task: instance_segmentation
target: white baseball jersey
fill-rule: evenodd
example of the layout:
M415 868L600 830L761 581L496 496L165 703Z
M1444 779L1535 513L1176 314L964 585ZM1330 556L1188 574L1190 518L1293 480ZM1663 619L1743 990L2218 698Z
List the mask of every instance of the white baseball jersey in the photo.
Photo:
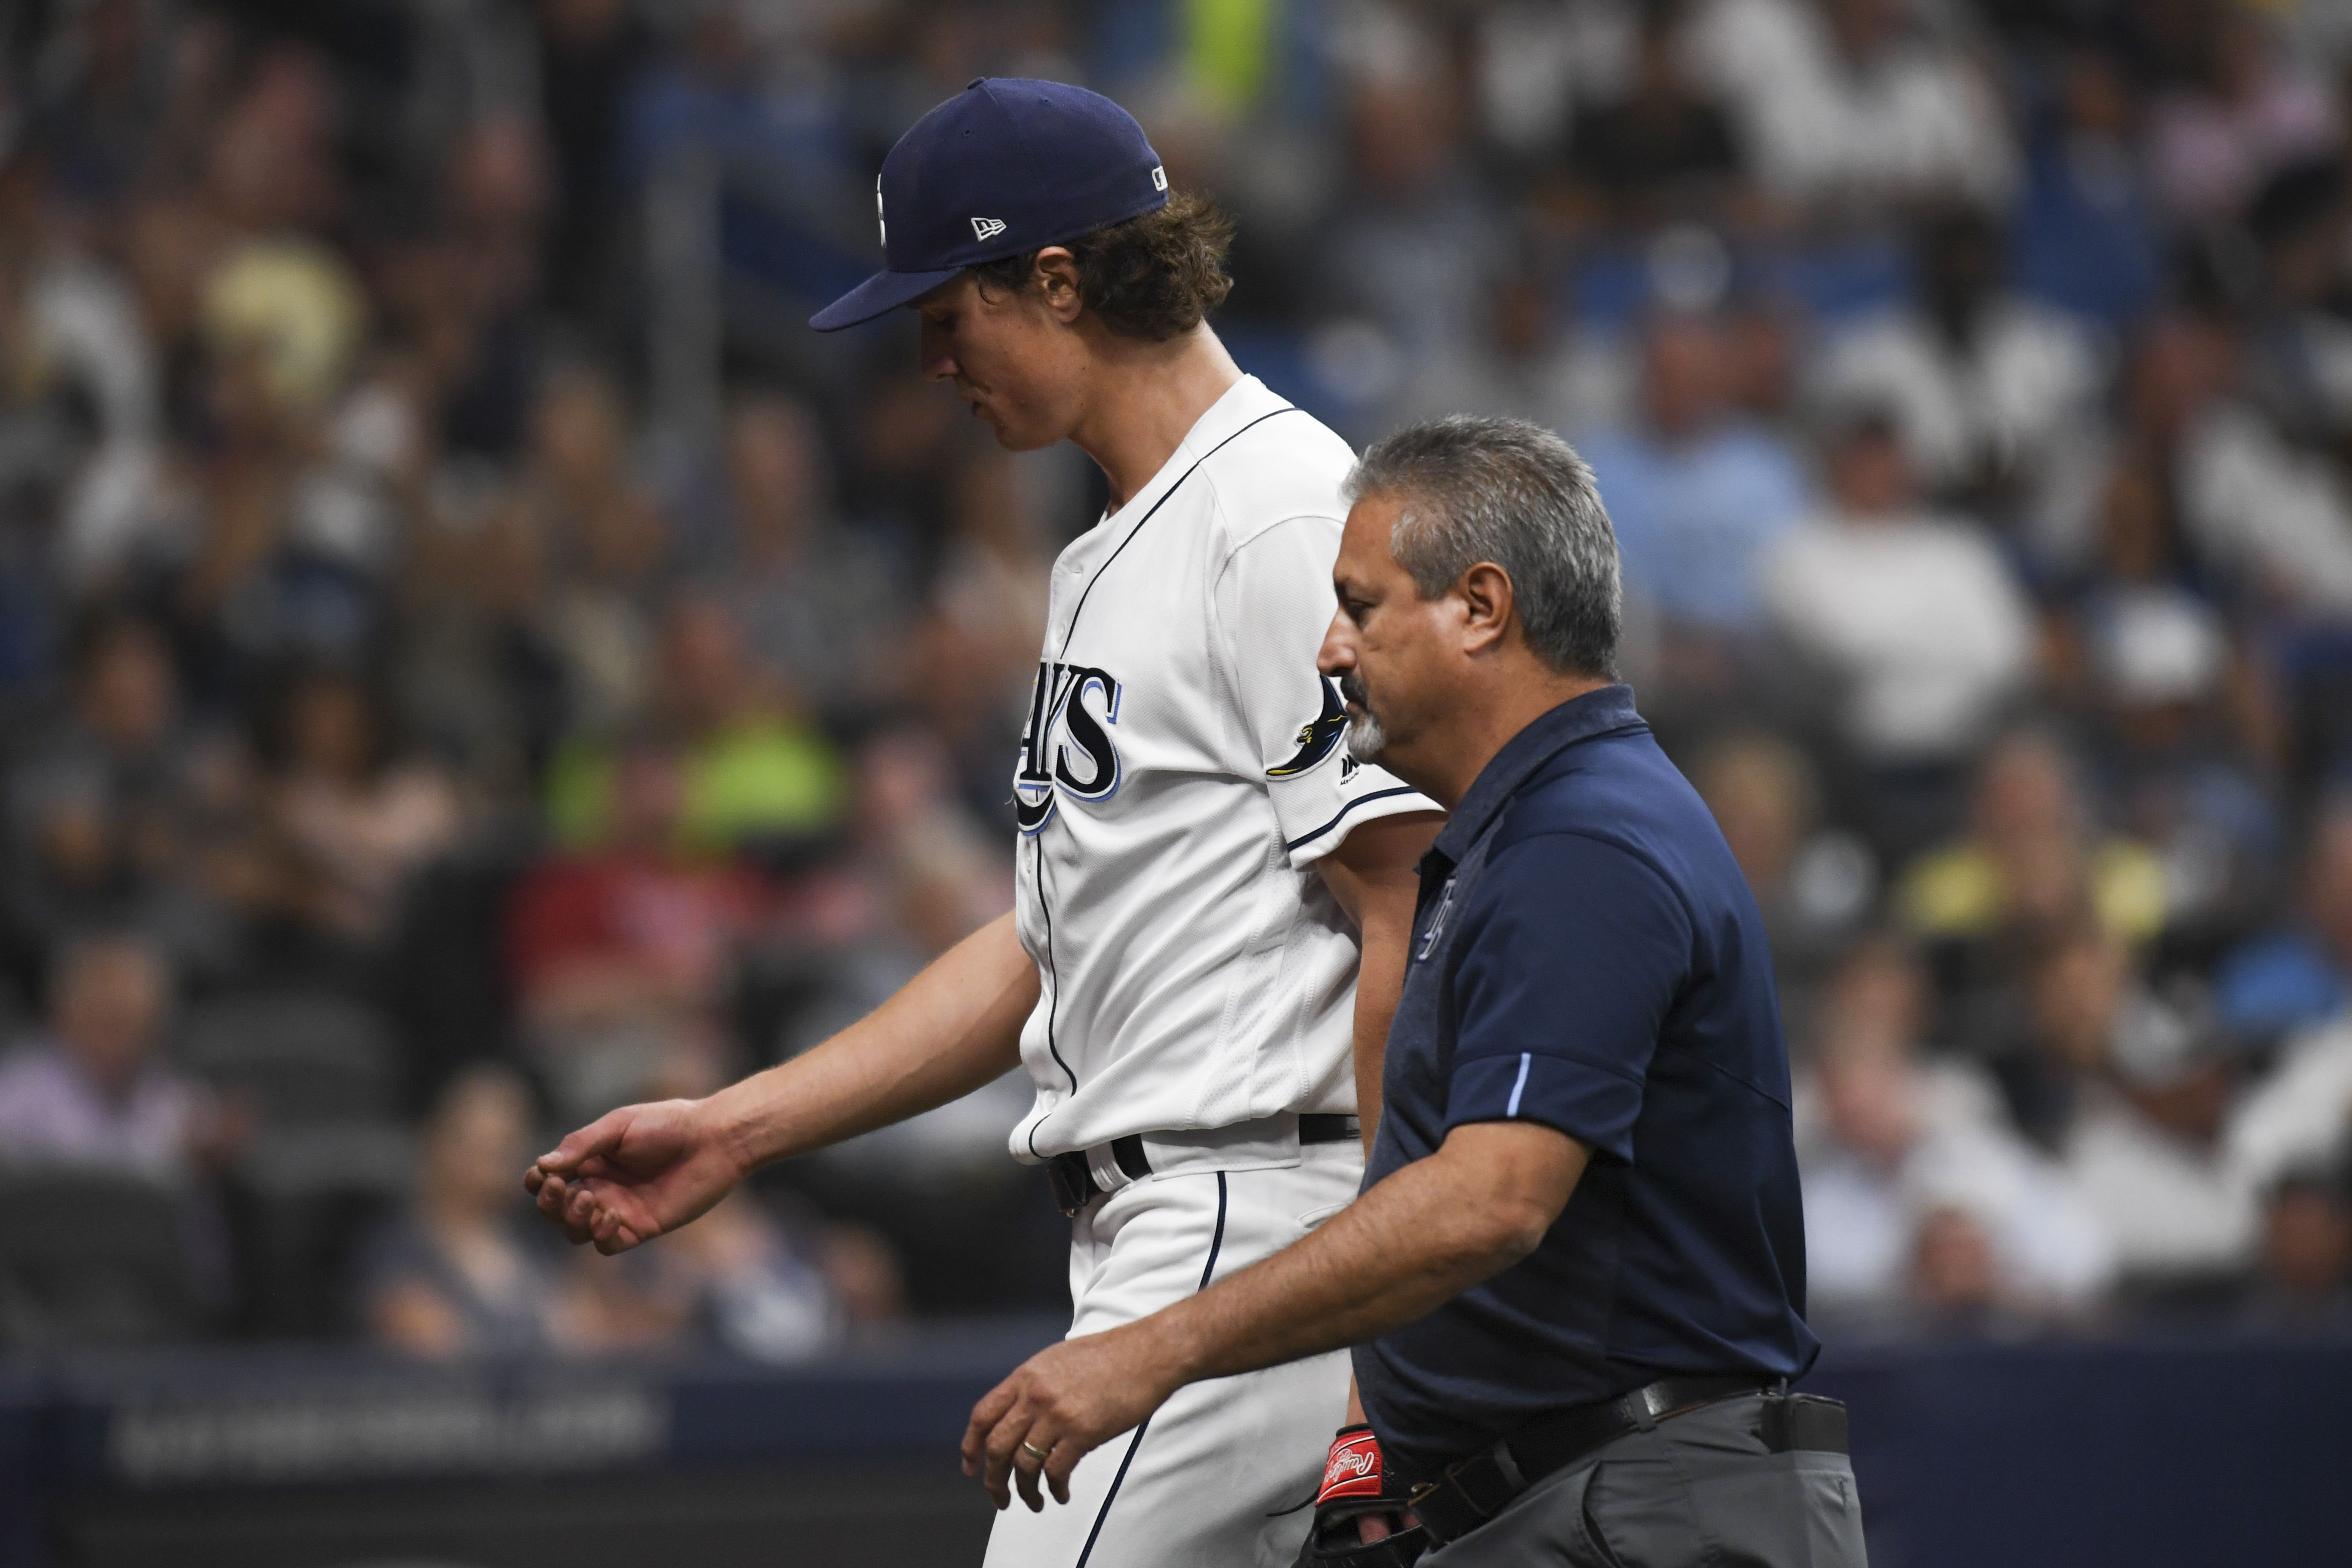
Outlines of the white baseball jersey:
M1354 457L1339 437L1247 376L1208 410L1151 482L1062 552L1053 574L1045 647L1016 767L1019 936L1041 970L1042 995L1021 1044L1038 1097L1011 1139L1016 1158L1034 1162L1133 1133L1213 1129L1287 1111L1353 1111L1352 1016L1358 941L1313 865L1365 820L1436 806L1388 774L1346 758L1344 710L1315 661L1335 606L1330 583L1345 509L1339 491Z

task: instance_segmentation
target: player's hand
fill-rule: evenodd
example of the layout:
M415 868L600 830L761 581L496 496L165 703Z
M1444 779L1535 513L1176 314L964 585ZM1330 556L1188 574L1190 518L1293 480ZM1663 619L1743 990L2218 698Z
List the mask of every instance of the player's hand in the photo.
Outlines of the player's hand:
M744 1168L714 1125L706 1101L672 1100L619 1108L565 1138L554 1152L541 1156L523 1175L541 1212L561 1226L574 1245L593 1243L600 1253L615 1254L683 1226L709 1209L743 1178Z
M1068 1479L1081 1458L1108 1439L1139 1425L1181 1384L1171 1357L1159 1350L1148 1321L1058 1343L1033 1356L976 1405L961 1446L965 1474L981 1477L999 1510L1008 1507L1013 1484L1032 1511L1041 1510L1040 1476L1059 1503L1069 1501Z

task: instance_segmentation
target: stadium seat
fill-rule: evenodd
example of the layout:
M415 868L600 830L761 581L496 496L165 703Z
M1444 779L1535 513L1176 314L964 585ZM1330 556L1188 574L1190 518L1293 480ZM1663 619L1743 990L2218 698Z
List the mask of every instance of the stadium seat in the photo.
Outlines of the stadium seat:
M353 1002L325 993L289 992L230 997L202 1005L189 1019L177 1054L184 1066L224 1090L247 1097L257 1120L265 1128L282 1129L377 1121L395 1113L396 1047L389 1027L374 1012Z
M412 1140L398 1118L400 1079L396 1038L384 1020L367 1007L332 994L296 991L232 996L205 1005L189 1019L177 1053L182 1065L248 1106L255 1127L230 1175L227 1196L244 1288L239 1323L249 1331L303 1334L331 1331L341 1325L342 1284L352 1247L407 1185Z
M184 1337L198 1328L200 1314L187 1246L186 1211L179 1195L162 1184L134 1176L94 1171L0 1169L0 1347L35 1349L71 1344L138 1342Z

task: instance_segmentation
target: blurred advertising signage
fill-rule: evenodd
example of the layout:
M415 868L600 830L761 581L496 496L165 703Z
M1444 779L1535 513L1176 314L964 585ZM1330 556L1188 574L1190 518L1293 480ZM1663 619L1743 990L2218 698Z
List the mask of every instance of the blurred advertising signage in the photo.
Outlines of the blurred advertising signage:
M667 1447L671 1415L668 1395L657 1389L625 1385L586 1389L499 1391L446 1387L238 1398L214 1403L120 1406L110 1414L105 1447L105 1468L112 1479L133 1485L310 1482L390 1479L453 1472L584 1469L660 1455Z

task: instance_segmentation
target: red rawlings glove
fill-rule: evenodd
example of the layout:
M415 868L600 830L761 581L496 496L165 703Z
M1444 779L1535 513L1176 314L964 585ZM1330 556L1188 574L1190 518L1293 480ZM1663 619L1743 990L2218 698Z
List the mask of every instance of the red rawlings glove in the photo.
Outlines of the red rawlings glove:
M1318 1509L1336 1499L1381 1496L1383 1478L1382 1458L1377 1437L1368 1423L1340 1427L1330 1447L1322 1483L1315 1502Z
M1314 1518L1297 1568L1410 1568L1426 1549L1426 1537L1407 1510L1402 1494L1391 1495L1377 1436L1368 1424L1340 1427L1329 1448L1323 1480L1316 1499Z

